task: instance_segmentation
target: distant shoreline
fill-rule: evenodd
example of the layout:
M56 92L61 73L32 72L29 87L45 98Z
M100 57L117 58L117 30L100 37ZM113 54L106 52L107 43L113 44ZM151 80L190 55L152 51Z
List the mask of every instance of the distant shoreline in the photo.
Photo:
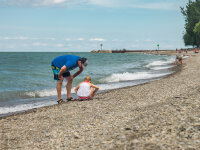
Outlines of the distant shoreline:
M92 50L91 53L141 53L152 54L167 55L175 55L177 52L177 50ZM190 53L194 51L194 49L188 49L183 49L183 53L186 54L187 54L187 52L189 52L190 52ZM186 50L188 51L186 52Z

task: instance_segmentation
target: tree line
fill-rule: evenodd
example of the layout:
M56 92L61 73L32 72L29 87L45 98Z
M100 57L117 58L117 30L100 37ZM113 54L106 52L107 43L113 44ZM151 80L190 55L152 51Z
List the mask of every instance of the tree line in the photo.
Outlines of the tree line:
M185 19L185 32L183 37L185 45L188 46L199 47L200 45L200 0L194 0L196 1L189 0L185 8L183 7L181 7L181 13L184 15Z

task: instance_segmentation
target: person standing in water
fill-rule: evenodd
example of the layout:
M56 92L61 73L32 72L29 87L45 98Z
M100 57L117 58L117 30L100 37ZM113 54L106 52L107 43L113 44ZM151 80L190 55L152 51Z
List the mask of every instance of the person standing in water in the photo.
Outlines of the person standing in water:
M182 60L183 58L181 54L181 51L180 51L176 54L176 58L174 64L174 65L178 65L176 64L179 63L182 65Z
M72 55L65 55L61 56L54 58L51 64L51 66L54 76L54 80L58 81L57 82L57 88L56 86L57 91L58 101L56 102L60 103L63 102L62 95L61 96L61 91L62 85L64 78L68 81L66 86L67 94L67 99L65 100L69 101L73 99L71 96L71 91L73 79L77 76L85 69L88 64L88 60L86 58L78 56ZM73 75L70 74L70 71L78 67L80 69Z

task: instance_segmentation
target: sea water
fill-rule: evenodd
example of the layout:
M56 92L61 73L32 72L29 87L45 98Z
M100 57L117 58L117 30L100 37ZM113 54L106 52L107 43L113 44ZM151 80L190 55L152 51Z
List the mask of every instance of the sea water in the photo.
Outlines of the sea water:
M130 86L137 85L157 79L161 78L174 72L169 69L173 67L174 56L156 55L129 53L115 53L111 54L107 53L70 53L42 52L19 52L13 53L2 52L0 55L0 116L7 114L39 107L56 104L57 102L56 81L53 80L53 74L50 66L53 59L58 56L65 55L75 55L88 58L89 63L88 67L78 76L74 79L72 91L74 97L75 96L74 87L83 80L86 75L90 75L93 83L100 87L100 92L107 90ZM63 99L66 99L66 81L64 81L62 91ZM70 72L73 74L78 70L78 68Z

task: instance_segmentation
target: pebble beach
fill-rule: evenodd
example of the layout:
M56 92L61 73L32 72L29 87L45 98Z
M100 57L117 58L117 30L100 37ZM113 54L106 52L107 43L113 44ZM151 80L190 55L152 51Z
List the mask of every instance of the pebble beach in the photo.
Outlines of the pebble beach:
M44 107L0 118L0 149L4 150L9 149L22 149L26 150L31 149L54 149L69 150L73 149L94 150L100 149L105 150L131 150L135 149L140 150L146 149L151 150L196 150L200 149L200 68L200 54L192 54L188 58L183 60L183 65L178 65L175 69L177 72L162 79L135 86L112 90L98 94L93 100L87 101L73 101L57 105Z

